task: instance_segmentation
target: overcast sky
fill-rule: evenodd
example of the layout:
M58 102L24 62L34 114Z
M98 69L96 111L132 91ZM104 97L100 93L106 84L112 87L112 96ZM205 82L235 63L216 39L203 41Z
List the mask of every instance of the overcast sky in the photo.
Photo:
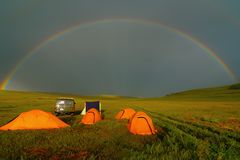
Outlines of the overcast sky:
M210 56L207 51L190 39L161 25L154 23L141 23L136 20L159 22L188 34L207 45L225 62L234 73L236 78L240 79L240 0L234 0L158 0L68 0L43 0L39 1L25 0L14 0L10 1L4 0L0 2L0 82L4 80L17 64L34 48L38 47L40 43L49 37L83 22L97 22L90 25L81 25L67 33L56 38L37 49L31 57L27 59L16 71L5 89L77 93L77 94L94 95L109 94L135 96L159 96L179 91L202 87L209 87L234 83L238 81L232 79L220 63ZM112 20L104 22L100 20L112 18Z

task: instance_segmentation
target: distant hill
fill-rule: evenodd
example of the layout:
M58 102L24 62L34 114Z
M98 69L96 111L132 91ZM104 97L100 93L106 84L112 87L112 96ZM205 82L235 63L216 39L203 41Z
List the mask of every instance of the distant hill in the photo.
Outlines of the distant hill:
M158 99L167 100L207 100L225 100L233 100L240 101L240 83L237 84L219 87L211 88L197 89L186 91L175 93L170 94L160 98ZM154 97L153 99L155 99Z
M9 98L20 97L20 98L29 97L48 97L48 98L50 97L55 99L59 97L71 97L77 99L81 98L79 99L97 100L105 100L126 99L138 99L134 97L125 96L111 95L100 95L92 96L80 95L68 93L62 93L50 92L46 92L28 91L22 91L4 90L0 90L0 95L5 96Z
M216 100L217 101L224 101L228 100L235 101L240 101L240 83L237 84L219 87L211 88L197 89L180 92L170 94L162 97L152 98L139 98L123 96L111 95L88 96L77 95L64 93L55 93L33 92L11 91L0 91L0 95L7 97L10 99L16 97L20 98L31 97L37 97L35 98L40 99L43 97L47 97L47 99L50 97L54 99L58 97L67 96L72 97L77 99L100 100L114 100L118 99L147 100L201 100L208 101L206 100L212 101Z

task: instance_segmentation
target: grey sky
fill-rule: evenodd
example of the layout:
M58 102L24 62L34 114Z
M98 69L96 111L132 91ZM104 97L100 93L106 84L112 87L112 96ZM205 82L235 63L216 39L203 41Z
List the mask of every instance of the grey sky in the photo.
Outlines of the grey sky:
M137 96L156 96L178 91L200 87L206 87L234 83L219 64L208 56L206 52L190 41L157 25L152 25L113 21L108 23L92 25L87 27L80 28L50 43L42 48L18 69L6 89L70 92L93 95L100 94L115 94ZM30 0L16 1L0 1L0 40L1 44L0 61L0 81L4 80L6 76L19 61L34 47L47 37L70 27L79 22L118 17L123 17L127 19L142 19L162 22L172 27L177 28L190 34L206 44L218 54L232 69L238 78L240 77L240 56L239 52L240 22L240 5L238 1L208 0L197 1L193 0L130 0L93 0L65 1L61 0L55 1L34 1Z

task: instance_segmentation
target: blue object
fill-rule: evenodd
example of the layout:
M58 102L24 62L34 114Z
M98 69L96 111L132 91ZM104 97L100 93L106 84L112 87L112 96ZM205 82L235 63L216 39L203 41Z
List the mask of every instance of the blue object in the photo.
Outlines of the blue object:
M100 111L100 101L96 101L94 102L86 102L86 113L89 109L94 108L97 110Z

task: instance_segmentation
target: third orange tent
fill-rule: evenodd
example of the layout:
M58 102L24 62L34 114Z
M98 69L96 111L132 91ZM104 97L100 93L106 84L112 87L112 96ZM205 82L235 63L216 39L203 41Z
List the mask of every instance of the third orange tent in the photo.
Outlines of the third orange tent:
M132 117L136 112L134 109L130 108L124 108L126 109L122 109L120 112L119 111L115 117L117 119L128 119L132 118Z

